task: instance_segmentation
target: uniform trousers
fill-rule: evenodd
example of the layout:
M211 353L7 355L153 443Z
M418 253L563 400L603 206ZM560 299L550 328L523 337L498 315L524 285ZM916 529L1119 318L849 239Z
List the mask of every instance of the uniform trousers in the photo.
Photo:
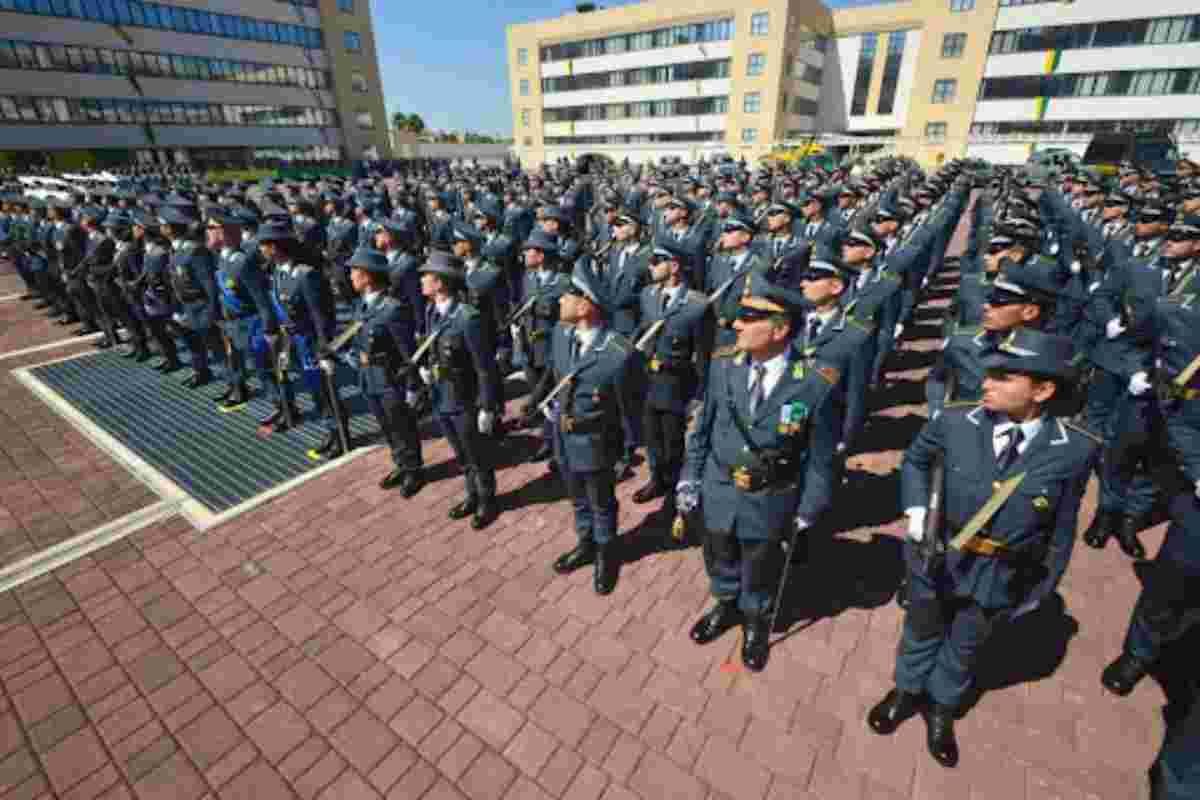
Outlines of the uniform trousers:
M1103 437L1105 446L1098 469L1100 494L1098 511L1129 516L1146 516L1152 512L1157 493L1155 485L1143 461L1154 458L1151 430L1153 426L1154 401L1152 393L1139 398L1129 395L1125 378L1097 367L1088 390L1088 398L1084 413L1087 427Z
M581 544L590 542L602 548L617 537L618 502L615 495L615 475L612 468L586 471L575 471L564 465L561 470L568 494L573 503L576 533Z
M406 404L403 391L393 389L380 394L365 394L368 407L379 423L389 447L394 465L399 468L410 471L419 470L423 464L416 416L413 410Z
M748 616L757 616L769 613L783 564L783 555L780 538L744 538L737 535L738 531L716 531L708 530L703 538L703 552L712 595L720 602L736 602L739 609Z
M685 448L686 416L673 410L658 409L646 405L643 416L642 431L648 451L648 458L653 479L672 491L678 481L684 458Z
M1193 698L1191 707L1184 719L1169 729L1165 743L1158 757L1153 800L1193 800L1200 795L1200 699Z
M447 413L435 412L434 417L453 450L456 458L464 471L467 496L481 501L495 498L496 484L494 471L484 438L480 435L477 425L477 409L469 407L458 413Z
M909 566L908 577L909 606L905 616L895 671L896 687L915 695L927 691L936 704L957 708L973 685L972 671L979 653L1002 610L981 608L972 598L955 595L949 578L943 574L932 579L914 566L918 560L911 542L904 545Z

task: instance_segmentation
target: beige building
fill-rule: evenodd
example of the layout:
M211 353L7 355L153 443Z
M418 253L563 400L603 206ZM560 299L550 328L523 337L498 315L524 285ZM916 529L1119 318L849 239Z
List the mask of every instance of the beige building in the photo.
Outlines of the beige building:
M1200 19L1193 0L1151 0L1134 8L1121 0L912 0L830 10L816 0L692 0L651 1L508 27L507 40L516 150L525 164L594 152L638 162L672 156L688 161L721 153L755 159L784 144L820 143L836 153L871 148L911 156L928 166L957 157L976 156L1002 163L1020 163L1038 148L1067 147L1081 153L1096 130L1151 129L1172 133L1184 154L1200 150Z
M36 3L0 0L0 163L20 164L47 152L59 166L175 161L244 163L254 158L281 158L299 161L390 156L388 128L368 0L173 0L169 2L50 0Z

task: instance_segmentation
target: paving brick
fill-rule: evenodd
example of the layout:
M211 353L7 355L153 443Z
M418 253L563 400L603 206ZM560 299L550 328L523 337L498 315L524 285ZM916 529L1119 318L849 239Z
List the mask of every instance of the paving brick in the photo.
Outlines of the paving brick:
M219 789L246 769L260 756L250 739L242 738L238 744L205 771L205 777L211 786Z
M592 712L583 704L569 697L562 691L554 687L548 687L539 697L529 712L530 718L573 750L585 736L592 721Z
M208 787L202 777L182 753L177 753L164 761L134 784L134 790L140 800L191 800L202 797L208 792Z
M718 790L737 798L764 798L770 782L770 775L767 770L751 761L739 752L734 744L724 737L714 736L708 739L696 766L696 775Z
M330 738L331 743L352 766L362 774L368 774L394 748L401 743L399 739L390 729L367 710L361 708L333 732Z
M389 727L411 745L415 746L440 722L444 715L435 705L420 695L416 695L410 702L389 721Z
M112 765L109 764L94 772L69 791L61 795L62 800L92 800L102 795L121 780L121 775ZM20 796L19 792L13 794Z
M400 743L368 774L368 780L379 792L386 792L400 780L419 760L415 751L405 744Z
M286 800L294 796L283 778L268 764L260 760L255 762L221 789L219 793L221 800Z
M208 689L220 700L227 700L247 688L256 681L257 676L243 657L235 653L231 653L200 672L198 676Z
M663 798L665 800L688 800L702 796L704 792L703 784L692 775L685 772L664 756L651 751L645 754L629 780L629 787L643 797Z
M277 765L277 769L283 777L291 782L306 772L327 753L332 749L324 735L314 734L290 753Z
M438 780L438 774L434 768L423 762L419 762L409 769L404 775L389 791L387 795L388 800L412 800L412 798L422 798L425 794Z
M503 749L521 727L524 721L523 715L501 699L485 689L476 694L458 716L460 722L486 742L497 749Z
M12 701L23 722L28 726L41 721L63 707L75 701L66 682L55 673L12 696Z
M623 784L627 782L640 760L646 749L638 740L622 732L610 751L604 762L603 768L615 781Z
M489 644L467 664L467 671L484 686L499 696L506 696L525 674L525 667L511 657Z
M329 620L302 602L279 618L273 621L276 627L291 641L296 644L300 644L313 637L329 624Z
M521 771L534 779L550 759L558 745L557 739L553 736L532 723L526 723L503 751L504 756Z
M376 716L385 721L390 721L414 696L415 692L410 683L398 675L394 675L386 681L365 698L365 704Z
M459 780L474 763L485 748L484 743L477 737L470 733L464 733L454 743L437 761L437 765L442 774L455 781Z
M32 752L26 748L22 747L15 750L0 760L0 791L6 792L29 783L36 785L35 779L40 779L38 762ZM82 776L73 777L73 782L77 782Z
M273 681L273 685L286 700L295 707L303 711L312 707L338 684L317 664L306 659L300 661Z
M453 686L443 694L437 703L447 714L457 714L470 700L481 687L470 675L462 674Z
M356 601L337 616L334 621L346 634L359 641L364 641L382 629L389 624L388 617L384 613L368 603L361 601Z
M331 749L321 758L314 765L292 784L296 793L307 800L317 797L319 793L333 782L347 767L346 762L337 752Z
M309 725L297 711L285 702L279 702L259 715L245 729L246 733L255 743L268 761L273 764L277 763L309 736L311 730Z
M434 656L436 652L432 646L419 639L411 638L387 659L387 663L398 673L407 679L412 679Z
M91 727L87 727L77 732L60 743L43 757L46 772L56 791L61 792L65 791L93 772L109 763L109 759L99 738Z
M48 751L63 740L81 729L87 724L87 720L81 708L75 704L65 706L37 724L29 728L28 733L30 741L37 752L44 753Z
M242 732L225 711L214 706L183 728L176 734L178 741L200 770L207 770L242 740Z
M447 717L442 720L428 735L423 738L417 749L421 757L432 763L436 763L458 740L466 730L454 719Z
M564 796L564 800L598 800L602 797L610 782L609 778L605 773L585 764L576 775Z
M314 706L306 712L306 717L316 730L326 734L334 728L358 708L359 703L344 689L337 687L327 694Z
M459 781L460 788L465 795L472 800L498 800L502 798L517 774L516 770L502 758L493 751L484 750Z

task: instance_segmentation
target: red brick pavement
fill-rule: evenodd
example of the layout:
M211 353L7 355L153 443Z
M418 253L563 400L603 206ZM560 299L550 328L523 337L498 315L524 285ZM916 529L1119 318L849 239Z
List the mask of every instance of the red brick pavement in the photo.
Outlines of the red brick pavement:
M913 721L890 739L868 733L865 711L888 688L901 611L870 596L879 580L871 571L888 545L861 523L871 511L896 532L895 466L909 422L902 404L874 420L873 432L889 449L858 455L839 511L843 532L794 578L802 606L825 610L817 622L796 624L760 676L721 668L737 647L732 635L704 648L687 641L687 627L708 601L697 549L649 552L625 568L614 596L597 598L586 573L557 578L547 565L573 542L567 503L538 500L505 514L484 533L445 518L460 490L458 477L431 484L411 502L375 488L388 459L382 451L349 463L211 532L195 534L179 519L154 525L0 598L0 797L125 798L467 798L620 800L632 798L1048 800L1052 798L1135 798L1158 745L1162 691L1148 681L1125 701L1105 696L1098 684L1101 666L1117 652L1137 586L1126 559L1080 547L1062 588L1069 621L1037 619L1007 632L1007 647L989 650L990 690L961 724L962 762L956 771L941 770L924 751L922 725ZM637 546L659 534L639 526L645 511L630 502L636 479L621 485L621 527ZM500 492L510 494L542 476L543 465L523 465L500 472ZM447 446L426 442L427 463L446 460ZM1038 664L1063 647L1061 663Z

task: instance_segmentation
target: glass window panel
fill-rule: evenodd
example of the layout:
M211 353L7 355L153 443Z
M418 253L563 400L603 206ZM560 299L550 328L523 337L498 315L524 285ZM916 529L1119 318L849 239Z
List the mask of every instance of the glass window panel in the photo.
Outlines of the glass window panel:
M43 122L56 122L60 121L57 116L56 110L52 99L46 98L37 98L36 103L39 116Z
M0 68L19 68L20 64L13 46L12 42L5 40L0 40Z
M12 98L8 96L0 96L0 117L8 121L19 121L19 116L17 109L16 104Z

